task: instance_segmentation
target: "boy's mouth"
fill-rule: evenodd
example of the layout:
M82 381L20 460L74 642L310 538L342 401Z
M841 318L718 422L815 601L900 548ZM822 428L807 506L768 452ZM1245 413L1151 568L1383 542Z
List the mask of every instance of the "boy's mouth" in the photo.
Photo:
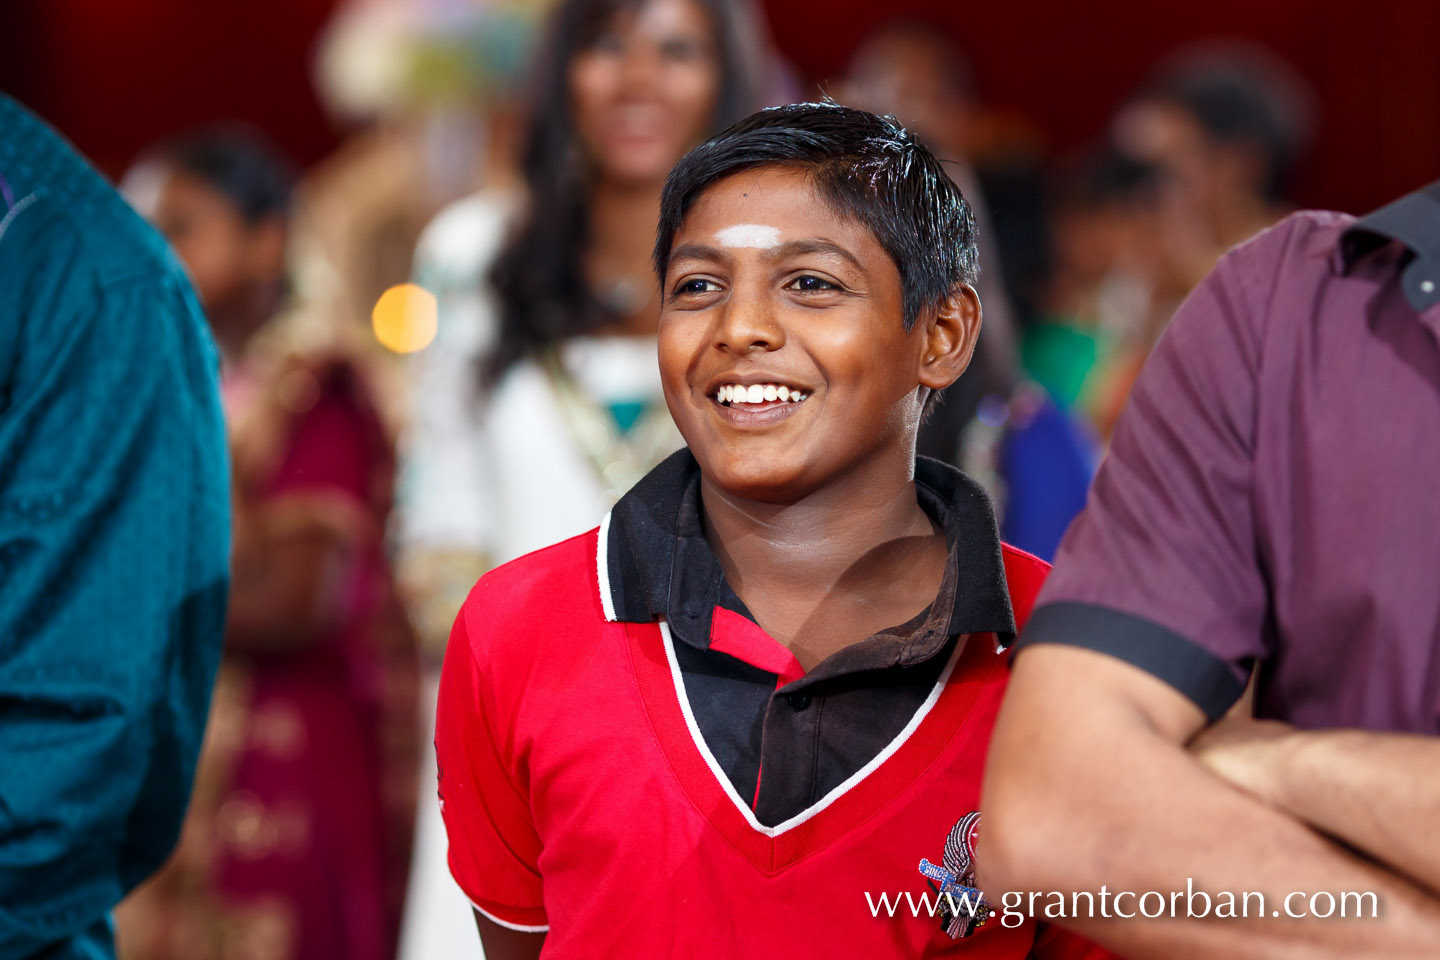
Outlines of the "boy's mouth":
M797 388L777 383L741 384L735 382L719 385L712 398L722 406L752 409L773 404L796 404L804 401L808 395Z

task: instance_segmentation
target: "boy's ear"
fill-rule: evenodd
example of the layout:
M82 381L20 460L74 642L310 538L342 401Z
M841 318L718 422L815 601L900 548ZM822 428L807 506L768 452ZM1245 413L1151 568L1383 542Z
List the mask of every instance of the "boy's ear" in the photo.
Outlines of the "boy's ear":
M919 378L921 384L933 390L942 390L958 379L968 366L973 355L981 326L982 314L980 301L973 287L962 283L947 297L943 300L925 325L925 349L921 359Z

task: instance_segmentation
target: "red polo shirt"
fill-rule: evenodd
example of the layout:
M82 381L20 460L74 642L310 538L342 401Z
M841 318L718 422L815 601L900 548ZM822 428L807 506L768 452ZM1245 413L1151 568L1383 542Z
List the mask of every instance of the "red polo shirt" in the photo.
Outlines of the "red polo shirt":
M699 722L678 651L686 643L638 597L654 564L632 570L614 554L625 546L673 556L670 542L631 527L629 541L608 518L605 527L517 560L482 578L455 622L442 677L436 743L452 873L479 911L504 926L547 933L546 956L963 956L997 958L1104 956L1093 948L1049 930L1036 942L1036 924L995 914L964 938L952 937L961 927L926 908L939 902L932 879L966 881L975 832L966 817L978 804L985 751L1008 671L996 631L963 634L937 646L936 674L917 704L896 700L903 717L874 717L877 727L895 721L893 734L852 773L779 823L763 823L705 737L718 721ZM744 615L718 606L707 612L710 656L734 659L783 689L795 667L780 647ZM1045 574L1044 562L995 541L990 545L1007 610L1023 621ZM764 778L794 773L766 764ZM667 515L656 529L675 529Z

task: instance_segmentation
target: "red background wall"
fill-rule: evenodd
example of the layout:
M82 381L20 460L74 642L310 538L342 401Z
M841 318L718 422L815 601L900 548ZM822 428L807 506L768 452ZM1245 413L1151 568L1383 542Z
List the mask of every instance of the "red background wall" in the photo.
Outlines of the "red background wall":
M256 124L303 162L316 160L336 144L337 136L311 91L311 51L315 37L337 4L336 0L0 0L0 85L57 127L109 174L121 173L141 148L158 138L204 122L233 119Z
M951 29L971 53L981 91L989 101L1031 117L1057 151L1097 136L1112 108L1165 53L1190 41L1217 36L1246 36L1264 42L1291 61L1315 85L1323 111L1317 145L1300 181L1301 202L1361 211L1440 176L1440 5L1432 0L1170 0L1095 0L1085 3L1032 0L768 0L766 6L777 43L809 82L837 75L857 41L886 15L917 14ZM335 145L340 134L326 119L310 90L310 53L314 37L337 0L6 0L0 19L0 85L47 117L111 174L121 170L145 143L176 130L214 119L237 118L260 125L302 161L314 161Z
M1214 37L1248 37L1268 45L1295 66L1315 88L1322 110L1319 136L1299 184L1300 201L1361 212L1440 176L1440 3L1435 0L1179 0L1093 0L1086 2L935 0L773 0L767 7L778 42L812 78L839 74L850 51L870 28L887 16L913 14L950 28L972 57L982 95L993 104L1016 108L1036 120L1057 148L1070 147L1100 133L1112 108L1141 81L1159 58L1188 42Z

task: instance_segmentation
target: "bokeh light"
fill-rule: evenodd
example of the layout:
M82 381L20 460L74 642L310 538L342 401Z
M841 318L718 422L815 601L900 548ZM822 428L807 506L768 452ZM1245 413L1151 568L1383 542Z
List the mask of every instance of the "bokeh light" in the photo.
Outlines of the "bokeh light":
M372 312L372 324L375 336L380 343L396 353L407 354L422 350L434 340L438 326L437 301L433 294L416 284L406 283L388 288L378 300Z

